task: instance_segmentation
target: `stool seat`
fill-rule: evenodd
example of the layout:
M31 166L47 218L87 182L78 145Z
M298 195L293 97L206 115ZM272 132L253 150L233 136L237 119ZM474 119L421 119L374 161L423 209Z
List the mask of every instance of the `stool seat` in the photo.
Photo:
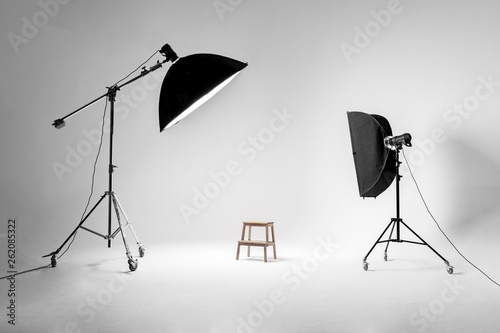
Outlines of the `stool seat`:
M237 249L236 260L240 260L239 259L240 246L247 246L247 256L250 257L250 250L251 246L263 247L264 251L264 261L267 262L267 246L273 246L274 258L276 260L276 250L274 230L274 222L243 222L243 228L242 233L241 240L238 241L238 245ZM251 233L252 227L265 227L266 240L251 240ZM248 225L249 231L248 236L248 240L245 240L245 232ZM272 240L269 240L269 227L271 231Z
M244 226L258 226L262 227L266 226L270 226L274 224L274 222L243 222Z
M274 245L274 242L270 242L255 240L239 240L238 243L239 245L254 246L267 246Z

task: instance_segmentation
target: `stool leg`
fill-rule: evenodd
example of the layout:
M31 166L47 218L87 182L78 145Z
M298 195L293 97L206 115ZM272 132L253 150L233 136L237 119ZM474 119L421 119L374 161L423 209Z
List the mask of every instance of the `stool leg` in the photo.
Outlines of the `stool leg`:
M277 259L276 252L275 236L274 231L274 225L272 225L271 228L272 237L273 245L274 259Z
M249 242L251 239L251 234L252 226L249 226L249 231L248 238ZM251 246L249 244L247 251L247 256L250 257L250 250Z
M243 226L242 231L241 240L244 240L245 232L246 225L244 223Z
M242 231L241 240L244 240L246 228L246 225L243 221L243 226ZM239 260L240 246L242 245L238 242L237 252L236 259L237 260Z
M267 246L264 246L264 260L267 264Z

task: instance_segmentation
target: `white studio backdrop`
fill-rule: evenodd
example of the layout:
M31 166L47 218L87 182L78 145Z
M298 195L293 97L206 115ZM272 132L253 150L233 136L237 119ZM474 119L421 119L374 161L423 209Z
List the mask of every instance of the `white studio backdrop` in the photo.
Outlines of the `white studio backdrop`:
M105 92L106 87L125 76L166 42L181 56L196 53L216 53L250 63L230 85L186 119L169 130L159 134L157 106L161 83L168 66L118 92L114 162L118 167L114 175L115 191L143 243L184 242L207 240L235 241L241 233L241 220L274 220L279 239L307 243L324 234L336 235L336 241L362 256L396 212L393 186L375 200L361 200L358 194L345 111L361 111L386 116L395 134L412 133L414 147L405 149L406 156L434 215L451 236L461 240L465 246L475 246L471 236L482 238L486 254L497 238L500 188L498 140L500 88L498 3L491 1L205 1L72 1L42 0L0 3L1 51L2 60L0 141L1 165L0 220L18 219L18 239L27 263L57 248L78 223L90 191L92 169L98 146L105 100L67 120L66 128L55 130L51 123ZM403 160L402 218L438 249L450 249L425 211ZM107 188L108 137L105 132L91 206ZM107 230L106 208L96 211L88 225ZM80 231L75 243L81 242L105 248L105 242Z

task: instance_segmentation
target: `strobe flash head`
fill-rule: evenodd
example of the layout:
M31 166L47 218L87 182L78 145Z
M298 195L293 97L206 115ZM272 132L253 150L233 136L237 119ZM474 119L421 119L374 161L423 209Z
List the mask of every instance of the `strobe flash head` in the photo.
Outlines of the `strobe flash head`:
M403 144L404 146L410 147L412 146L411 142L412 136L408 133L403 133L405 134L394 136L388 136L384 138L384 143L385 147L390 149L393 150L401 149Z
M175 52L171 47L169 44L165 44L159 51L162 55L166 57L166 61L171 61L172 63L176 61L179 58Z

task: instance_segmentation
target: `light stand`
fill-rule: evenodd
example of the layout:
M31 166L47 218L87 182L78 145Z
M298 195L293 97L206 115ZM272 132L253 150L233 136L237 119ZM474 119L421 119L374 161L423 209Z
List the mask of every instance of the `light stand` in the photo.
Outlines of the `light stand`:
M111 247L111 240L120 232L126 249L130 271L137 270L137 260L131 255L124 232L125 228L130 228L139 246L139 255L143 258L145 250L138 239L116 195L113 191L113 179L112 175L115 167L112 160L113 156L114 107L117 92L124 86L133 82L159 68L167 61L173 62L166 74L161 88L159 106L159 118L160 132L174 125L184 118L209 99L233 79L247 64L231 58L213 54L193 54L180 59L170 46L166 44L159 51L166 59L147 69L143 66L141 74L120 85L117 84L125 79L108 88L108 92L62 118L55 120L52 125L59 129L65 126L65 120L105 97L110 101L110 131L109 164L108 168L109 180L108 189L88 213L83 217L78 225L58 249L44 257L51 256L52 267L56 267L57 255L70 239L74 237L79 228L83 229L108 240L108 247ZM83 226L83 224L105 197L108 197L108 234L104 235ZM119 226L113 233L111 224L112 207L114 207ZM121 216L125 219L126 223L122 225Z
M62 118L55 120L52 125L59 129L65 125L64 120L72 116L105 97L107 98L110 103L109 163L108 168L108 191L105 192L93 207L82 219L78 225L58 249L42 257L51 256L51 264L54 268L57 263L57 255L61 250L80 228L92 233L105 239L108 241L108 248L110 248L112 239L120 232L126 249L126 253L130 270L135 271L138 265L137 259L134 259L130 251L124 231L129 227L139 247L139 253L140 257L144 257L145 249L138 239L116 195L113 191L113 172L116 167L113 163L113 146L114 124L114 106L117 92L123 87L147 75L161 67L165 62L177 59L169 55L165 60L156 64L148 69L144 67L139 75L120 85L114 85L107 88L108 92L83 106ZM108 231L106 236L102 234L83 226L83 225L88 218L104 199L108 196ZM118 228L112 233L112 208L114 208L118 223ZM125 225L121 221L121 214L125 220Z
M453 268L446 259L437 252L404 222L400 216L400 189L399 185L401 177L402 177L399 172L399 168L401 163L399 160L399 153L402 148L402 144L395 147L396 159L396 218L392 218L390 222L380 236L366 255L363 260L363 266L364 270L368 270L368 264L367 259L370 254L377 244L383 243L387 243L385 249L384 256L384 260L387 261L387 252L390 242L404 243L403 242L427 246L438 256L443 260L447 267L447 272L452 275L453 271ZM401 239L401 224L420 240L419 242ZM389 228L391 226L391 231L387 240L381 240L384 235ZM395 227L396 229L396 238L392 238Z

